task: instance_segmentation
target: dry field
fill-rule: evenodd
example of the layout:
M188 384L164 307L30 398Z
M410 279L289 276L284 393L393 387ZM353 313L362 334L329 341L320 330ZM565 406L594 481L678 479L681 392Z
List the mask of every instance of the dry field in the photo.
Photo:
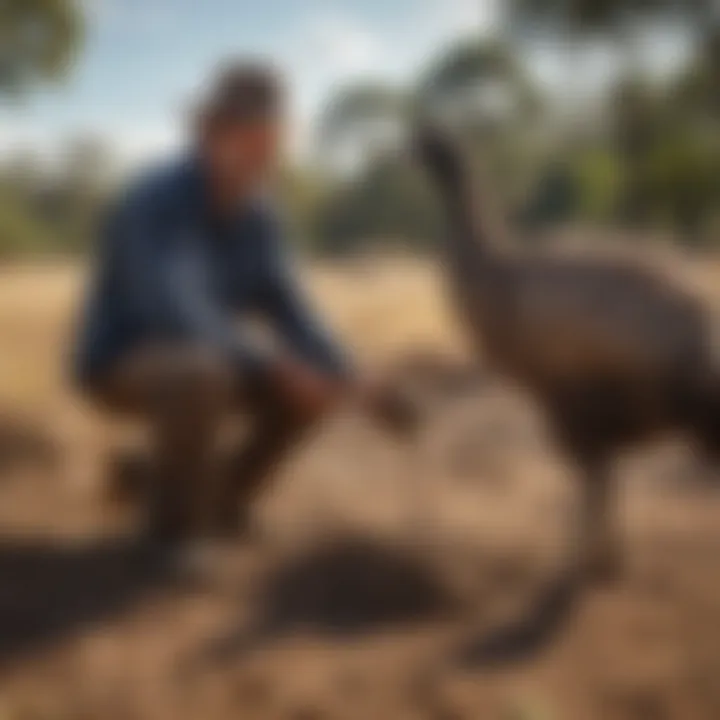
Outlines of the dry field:
M285 471L257 509L257 541L250 546L230 548L208 568L169 564L140 551L128 538L132 517L103 501L104 462L113 448L134 435L134 428L111 427L77 402L67 388L68 342L82 274L79 268L53 266L2 270L0 284L0 720L213 720L217 718L312 720L719 720L720 712L720 491L693 482L706 469L681 446L657 448L624 462L621 518L629 552L626 576L619 586L591 591L550 638L507 662L472 666L458 661L457 648L531 611L540 590L566 560L571 545L575 487L543 436L542 426L521 396L491 380L458 396L435 398L429 423L416 445L396 443L349 410L326 428ZM462 344L443 303L441 284L430 267L406 261L387 261L356 267L312 270L312 284L337 329L367 366L380 369L411 353L432 351L463 358ZM694 281L712 293L719 271L708 263L689 269Z

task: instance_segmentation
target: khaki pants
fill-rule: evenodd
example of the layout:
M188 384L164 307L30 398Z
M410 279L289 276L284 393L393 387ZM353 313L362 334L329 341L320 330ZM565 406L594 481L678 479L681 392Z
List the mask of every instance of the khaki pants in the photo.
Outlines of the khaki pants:
M148 511L148 532L156 538L169 540L230 533L243 528L249 505L265 486L276 468L298 444L314 423L295 419L286 411L277 395L267 383L252 383L221 358L204 349L168 346L145 348L128 357L90 389L90 397L103 409L113 413L137 417L149 423L153 440L153 468ZM249 437L232 460L227 472L220 472L215 454L217 436L224 420L241 412L252 421Z

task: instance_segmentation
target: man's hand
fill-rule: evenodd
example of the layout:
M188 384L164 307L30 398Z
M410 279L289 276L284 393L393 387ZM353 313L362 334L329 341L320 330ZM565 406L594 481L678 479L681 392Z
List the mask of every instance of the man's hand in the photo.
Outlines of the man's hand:
M390 433L399 437L408 438L414 436L420 426L422 413L416 398L407 389L402 387L399 383L387 379L382 381L376 380L372 381L368 380L358 384L356 391L356 396L372 420Z
M323 374L302 363L290 360L280 360L271 368L270 378L277 390L282 402L286 404L289 411L302 420L309 420L318 419L333 409L341 401L348 391L348 386L340 380Z
M270 379L283 402L291 413L301 421L312 421L320 419L344 401L358 403L375 422L394 434L406 437L413 435L421 421L421 412L415 398L393 382L365 379L345 380L326 375L300 362L284 359L276 363L271 370Z

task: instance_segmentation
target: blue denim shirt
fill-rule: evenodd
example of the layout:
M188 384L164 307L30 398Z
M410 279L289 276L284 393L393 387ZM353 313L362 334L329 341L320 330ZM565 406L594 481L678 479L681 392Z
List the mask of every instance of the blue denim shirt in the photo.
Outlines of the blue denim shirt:
M81 326L76 355L76 376L82 384L91 383L139 345L167 342L202 345L222 353L243 372L261 372L270 359L269 350L258 345L239 319L250 314L265 319L287 351L323 372L340 375L347 373L346 358L311 310L297 284L282 242L282 233L276 214L263 202L250 203L221 225L211 220L207 209L205 185L198 162L187 158L145 174L124 193L108 219L101 240L93 281Z

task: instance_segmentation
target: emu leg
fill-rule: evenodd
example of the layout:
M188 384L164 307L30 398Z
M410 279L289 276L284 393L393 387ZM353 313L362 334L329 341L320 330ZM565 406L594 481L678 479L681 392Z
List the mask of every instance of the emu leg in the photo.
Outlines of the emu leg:
M584 461L582 465L582 508L581 513L580 562L583 573L592 580L605 582L617 579L622 571L622 549L616 521L616 484L607 457L596 457Z

